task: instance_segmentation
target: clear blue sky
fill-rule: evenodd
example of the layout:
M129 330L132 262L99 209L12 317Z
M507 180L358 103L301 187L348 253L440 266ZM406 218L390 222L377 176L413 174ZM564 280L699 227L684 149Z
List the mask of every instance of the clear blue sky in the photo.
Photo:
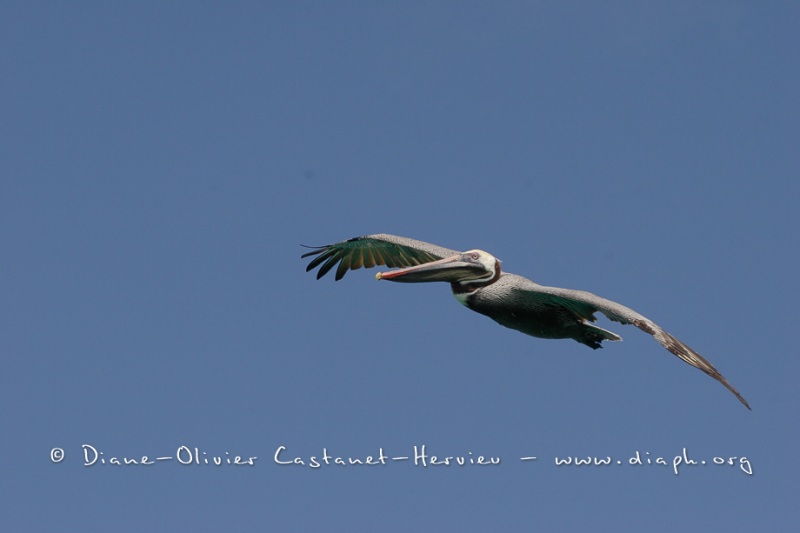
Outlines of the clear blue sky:
M216 530L488 530L775 530L798 521L798 211L800 163L800 8L791 2L469 2L134 2L4 2L0 7L1 349L0 527L4 530ZM502 259L505 269L541 283L591 291L639 310L709 358L753 405L750 413L720 384L678 360L636 328L602 322L626 339L595 352L575 342L528 338L461 307L445 285L403 285L374 281L374 272L355 271L339 282L306 274L300 244L319 245L377 231L405 235L456 249L484 248ZM83 465L85 443L109 459L188 455L257 458L252 466L181 465L176 458L147 466ZM306 467L276 465L273 455L283 445L285 457L388 455L387 465ZM414 446L433 456L500 457L497 466L414 466ZM555 457L613 457L608 467L555 466ZM683 451L700 464L671 468ZM713 465L714 457L736 457L735 465ZM638 451L645 465L628 464Z

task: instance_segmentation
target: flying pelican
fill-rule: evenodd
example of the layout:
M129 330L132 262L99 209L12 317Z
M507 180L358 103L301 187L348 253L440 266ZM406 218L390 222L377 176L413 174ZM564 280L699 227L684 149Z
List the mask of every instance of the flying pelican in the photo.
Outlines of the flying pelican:
M337 265L335 280L340 280L347 271L383 265L397 270L376 273L376 278L398 282L450 282L452 291L458 301L474 311L486 315L502 325L536 337L552 339L571 338L594 349L600 348L602 340L621 341L621 336L592 324L596 320L595 312L600 312L613 321L633 325L652 336L669 351L690 365L701 370L721 383L749 409L749 404L710 362L647 318L628 307L584 291L543 286L521 276L501 271L501 262L489 253L477 249L460 252L413 239L386 234L372 234L314 248L300 257L315 256L307 266L306 272L320 266L316 276L318 280Z

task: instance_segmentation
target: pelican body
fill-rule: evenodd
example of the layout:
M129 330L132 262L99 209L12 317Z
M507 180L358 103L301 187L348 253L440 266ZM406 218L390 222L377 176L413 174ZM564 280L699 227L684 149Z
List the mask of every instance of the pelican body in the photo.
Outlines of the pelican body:
M472 310L489 317L504 326L535 337L550 339L573 339L594 349L601 348L602 340L621 341L621 337L594 324L596 311L614 321L633 325L652 336L669 351L687 363L701 370L724 385L750 410L749 404L711 363L649 319L627 307L585 291L543 286L521 276L503 272L500 260L482 250L457 251L408 238L385 234L373 234L315 248L301 257L315 256L307 266L307 272L319 266L318 280L337 265L335 280L340 280L348 270L384 265L398 270L376 273L376 279L410 283L448 281L457 300Z

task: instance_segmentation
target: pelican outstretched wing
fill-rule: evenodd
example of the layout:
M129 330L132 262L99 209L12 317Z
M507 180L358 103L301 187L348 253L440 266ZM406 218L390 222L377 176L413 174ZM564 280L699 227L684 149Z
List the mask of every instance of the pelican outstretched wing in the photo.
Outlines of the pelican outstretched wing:
M375 234L350 239L326 246L314 247L313 251L302 254L303 258L317 255L308 265L305 271L310 271L318 266L317 279L322 277L338 264L335 275L335 280L340 280L348 270L373 267L377 265L384 265L391 268L413 266L456 255L458 251L445 248L421 241L387 234Z
M673 336L649 319L628 307L585 291L558 288L539 285L527 279L524 288L518 290L524 293L524 298L562 306L570 310L578 316L589 321L595 321L594 312L600 312L611 320L625 324L633 325L652 336L666 349L690 365L702 371L718 381L737 397L747 408L751 409L748 403L741 395L711 363L687 345Z

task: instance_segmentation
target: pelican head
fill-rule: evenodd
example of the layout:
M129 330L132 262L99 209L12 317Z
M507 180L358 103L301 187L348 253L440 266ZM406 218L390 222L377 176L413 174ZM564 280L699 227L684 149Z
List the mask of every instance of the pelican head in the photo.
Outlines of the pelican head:
M426 282L441 281L455 283L463 283L484 281L488 282L493 281L500 275L501 262L489 253L481 250L471 250L435 261L387 272L380 272L376 274L376 280L384 279L399 282Z

